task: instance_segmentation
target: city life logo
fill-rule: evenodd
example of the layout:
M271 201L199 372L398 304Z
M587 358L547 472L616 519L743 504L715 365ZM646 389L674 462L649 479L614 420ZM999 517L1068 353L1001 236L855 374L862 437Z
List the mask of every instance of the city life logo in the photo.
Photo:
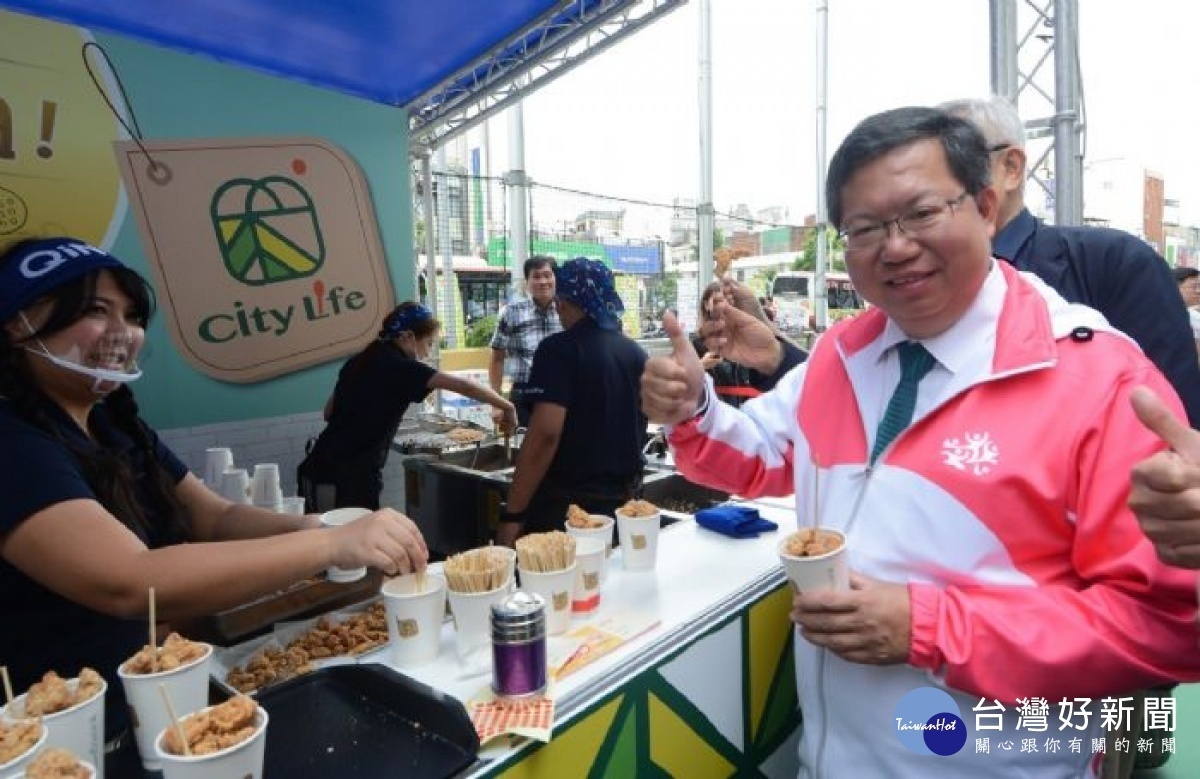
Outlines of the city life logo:
M121 168L172 337L182 357L199 372L225 381L256 382L356 352L377 333L380 321L395 299L366 182L354 159L322 139L231 139L144 142L145 150L133 143L118 143Z
M967 737L967 729L957 704L951 696L943 690L931 687L922 687L909 692L898 702L893 715L897 738L906 749L915 754L949 756L957 753L964 747Z
M224 263L231 277L247 285L265 285L313 275L325 261L325 249L320 225L312 199L306 190L294 180L280 176L272 176L260 180L238 179L225 182L212 197L211 217Z

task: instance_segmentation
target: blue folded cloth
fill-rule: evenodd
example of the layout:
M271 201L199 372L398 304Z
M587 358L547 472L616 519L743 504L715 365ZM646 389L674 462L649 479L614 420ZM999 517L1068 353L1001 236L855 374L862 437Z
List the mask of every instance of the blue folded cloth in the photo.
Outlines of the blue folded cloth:
M763 532L775 531L779 526L774 522L761 518L757 509L744 506L730 505L722 505L696 512L695 517L697 523L701 526L732 538L752 538Z

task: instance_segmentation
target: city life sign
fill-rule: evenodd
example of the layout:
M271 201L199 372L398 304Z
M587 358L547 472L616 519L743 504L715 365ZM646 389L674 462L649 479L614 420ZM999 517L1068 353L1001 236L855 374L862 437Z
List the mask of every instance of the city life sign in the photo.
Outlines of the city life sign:
M118 142L119 162L173 342L188 363L210 377L237 383L257 382L354 352L374 336L385 313L395 304L366 182L355 162L341 150L320 139L209 140Z

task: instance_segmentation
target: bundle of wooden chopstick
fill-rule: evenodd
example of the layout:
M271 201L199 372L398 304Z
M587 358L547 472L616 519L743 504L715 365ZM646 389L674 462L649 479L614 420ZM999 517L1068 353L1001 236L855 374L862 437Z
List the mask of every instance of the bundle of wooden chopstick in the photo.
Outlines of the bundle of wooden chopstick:
M523 570L534 572L548 572L559 571L569 567L574 563L575 553L575 538L562 531L549 532L527 535L517 540L516 545L519 566Z
M508 577L506 552L501 547L483 547L450 556L445 560L443 570L449 590L462 593L473 593L488 592L502 586Z

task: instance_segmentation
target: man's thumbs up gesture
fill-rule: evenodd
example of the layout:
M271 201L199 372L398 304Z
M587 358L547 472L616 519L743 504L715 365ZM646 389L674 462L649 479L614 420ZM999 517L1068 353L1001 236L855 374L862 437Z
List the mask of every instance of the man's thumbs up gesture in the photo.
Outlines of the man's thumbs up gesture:
M663 316L663 327L672 345L672 353L668 356L659 356L651 358L647 361L641 381L642 411L651 422L663 424L677 424L695 416L703 397L705 378L700 359L674 315L668 312Z
M1145 533L1154 544L1159 557L1168 564L1191 569L1200 568L1200 434L1175 417L1164 403L1147 388L1136 388L1131 398L1134 409L1144 426L1159 436L1170 448L1143 461L1132 469L1129 503Z

